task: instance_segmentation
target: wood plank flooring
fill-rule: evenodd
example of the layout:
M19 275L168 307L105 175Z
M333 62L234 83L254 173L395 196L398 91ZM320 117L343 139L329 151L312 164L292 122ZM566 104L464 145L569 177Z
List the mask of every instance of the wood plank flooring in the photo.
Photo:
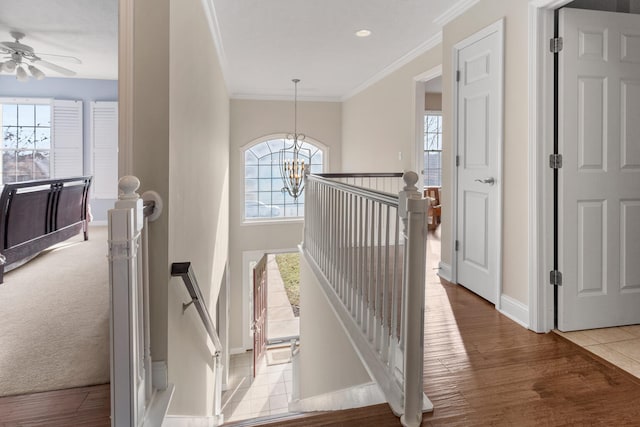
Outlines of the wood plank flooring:
M425 391L434 404L434 411L423 416L423 426L569 426L573 425L620 426L640 426L640 380L555 334L537 334L527 330L497 312L492 305L462 287L440 282L430 268L426 292L424 384ZM109 385L91 387L0 399L0 426L109 426ZM252 420L228 425L317 426L400 426L399 421L386 404L351 410L316 414L307 414L291 419Z
M93 427L110 426L110 391L109 384L38 393L26 395L4 397L0 399L0 426L5 427L24 426L35 427L39 426L56 427Z

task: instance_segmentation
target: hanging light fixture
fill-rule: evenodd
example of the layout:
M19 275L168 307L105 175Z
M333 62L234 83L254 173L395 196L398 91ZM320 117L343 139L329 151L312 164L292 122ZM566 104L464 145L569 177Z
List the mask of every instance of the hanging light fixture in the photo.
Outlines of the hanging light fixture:
M300 81L299 79L293 79L294 87L294 129L293 134L288 134L286 138L284 148L279 151L279 163L282 180L284 185L281 191L287 193L295 200L304 192L304 177L306 169L309 167L310 155L310 149L302 147L306 135L297 133L297 86ZM305 165L305 158L307 162Z

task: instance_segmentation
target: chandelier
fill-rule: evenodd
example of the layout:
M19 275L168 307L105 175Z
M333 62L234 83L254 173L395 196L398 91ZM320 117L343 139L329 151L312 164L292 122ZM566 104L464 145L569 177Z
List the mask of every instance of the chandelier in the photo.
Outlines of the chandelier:
M284 148L279 151L279 163L282 180L284 185L281 191L289 194L295 201L304 192L304 178L305 172L309 166L310 156L310 149L302 147L306 135L297 133L297 86L300 81L299 79L293 79L294 87L294 130L292 134L288 134L284 144ZM305 165L305 158L307 162Z

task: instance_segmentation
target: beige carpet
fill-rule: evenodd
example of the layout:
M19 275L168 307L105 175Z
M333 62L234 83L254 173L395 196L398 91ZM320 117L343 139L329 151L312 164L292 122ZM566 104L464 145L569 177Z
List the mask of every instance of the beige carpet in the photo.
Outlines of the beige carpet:
M107 255L107 226L91 226L89 233L90 241L84 242L81 234L51 248L24 265L6 274L0 289L0 396L23 394L39 391L54 390L109 382L109 295Z

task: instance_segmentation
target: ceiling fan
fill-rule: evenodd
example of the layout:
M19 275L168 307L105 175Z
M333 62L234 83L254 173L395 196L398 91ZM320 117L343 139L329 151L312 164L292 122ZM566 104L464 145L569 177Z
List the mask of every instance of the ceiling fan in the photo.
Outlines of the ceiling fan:
M17 80L24 83L30 79L24 67L26 67L35 79L40 80L45 79L45 73L33 64L47 68L68 77L75 76L76 72L43 59L45 57L53 60L77 64L82 64L81 60L72 56L38 53L36 54L32 47L20 42L21 39L25 37L24 33L17 31L11 31L10 34L15 41L10 41L0 42L0 55L5 55L6 61L0 63L0 72L16 73Z

